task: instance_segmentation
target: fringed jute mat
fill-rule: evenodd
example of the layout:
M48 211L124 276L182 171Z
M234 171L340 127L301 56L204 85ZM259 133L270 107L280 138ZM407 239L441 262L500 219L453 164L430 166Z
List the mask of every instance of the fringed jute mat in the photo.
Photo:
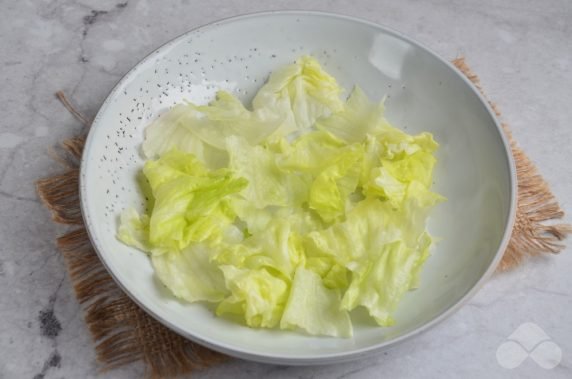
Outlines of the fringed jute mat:
M222 361L227 357L191 342L168 329L144 312L120 289L107 272L90 243L81 215L79 200L79 164L85 140L85 134L62 141L62 150L54 157L66 167L62 174L42 179L37 182L37 193L50 212L55 222L72 226L71 231L57 239L57 244L64 257L78 300L83 306L86 323L94 339L97 356L104 371L135 361L142 361L146 368L147 375L154 378L171 377L209 366ZM565 215L559 204L535 166L512 138L507 124L503 124L504 130L510 139L512 152L516 163L518 182L518 201L517 218L510 242L498 269L504 271L518 265L527 257L558 253L564 248L562 241L572 230L571 225L554 223ZM469 68L463 58L457 58L452 63L481 90L479 79ZM80 121L88 127L89 121L73 108L60 91L58 95L64 106ZM499 117L501 112L491 104Z

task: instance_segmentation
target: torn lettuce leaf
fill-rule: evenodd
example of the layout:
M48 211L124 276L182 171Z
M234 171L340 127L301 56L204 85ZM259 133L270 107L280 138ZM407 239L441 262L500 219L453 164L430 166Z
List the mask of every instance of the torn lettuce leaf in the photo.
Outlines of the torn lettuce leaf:
M226 285L231 294L220 302L216 310L216 315L222 315L228 313L238 315L243 317L246 324L251 327L263 327L270 328L276 326L280 322L285 304L287 300L289 289L289 283L282 278L271 273L266 268L256 269L244 269L229 265L222 265L220 267L224 274Z
M352 280L344 295L341 304L341 309L351 310L358 306L364 306L380 326L392 326L394 321L390 314L395 308L405 292L411 288L412 277L416 263L420 258L418 252L413 251L400 241L395 242L383 245L380 249L371 253L367 260L363 260L359 262L353 262L349 266L352 272Z
M340 219L345 212L349 197L356 189L359 181L360 175L361 162L364 152L362 146L358 144L354 144L340 149L339 155L331 159L325 167L315 178L310 188L308 203L310 208L316 211L322 218L325 222L332 222L337 219Z
M229 167L236 175L246 179L248 184L242 195L252 204L259 208L270 206L299 206L307 195L308 184L304 177L296 175L284 175L276 163L276 154L264 146L252 146L243 139L238 137L228 137L227 142L227 147L230 157Z
M252 111L247 110L235 96L225 91L219 91L216 96L216 99L207 106L196 106L192 104L187 105L194 111L190 113L197 116L192 121L191 131L198 136L201 140L212 146L222 150L226 148L225 141L227 137L234 136L239 136L246 140L249 144L254 145L262 142L269 136L279 129L284 122L286 117L282 114L277 112L263 108Z
M198 116L197 112L187 104L179 104L160 116L145 129L145 137L142 146L142 151L147 159L155 159L174 149L184 152L193 154L202 162L211 168L220 168L225 166L228 161L228 157L224 151L205 143L193 132L194 121Z
M359 86L355 86L343 108L326 118L321 119L317 121L316 126L319 130L324 130L350 143L355 142L361 142L365 139L367 135L376 135L385 129L390 128L389 124L384 117L385 108L382 102L376 103L371 102Z
M219 266L213 263L210 256L212 250L203 243L198 243L190 246L179 252L152 256L152 263L156 274L160 281L167 286L175 296L189 302L201 301L216 302L222 301L228 294L223 273Z
M149 239L149 217L145 214L140 214L133 208L128 208L121 212L117 238L125 244L138 248L138 249L148 253L152 252L154 248Z
M143 171L149 182L154 199L154 205L149 220L149 243L155 247L165 250L181 251L193 242L201 242L207 240L220 240L223 235L224 229L234 222L235 215L230 206L227 199L230 194L237 193L246 187L247 183L245 179L235 177L228 169L221 169L214 171L207 170L194 155L172 150L155 161L147 161Z
M336 289L330 289L325 286L320 276L313 271L300 266L295 273L289 297L282 317L280 323L280 327L284 329L291 329L300 328L312 335L323 335L337 337L351 337L353 332L351 322L348 311L341 309L341 302L340 291Z
M342 89L334 78L324 71L316 59L304 55L293 64L284 67L273 72L266 83L258 92L253 100L253 109L271 109L286 116L289 122L285 128L283 134L312 127L315 121L324 116L328 116L333 112L339 112L343 107L343 103L340 97Z

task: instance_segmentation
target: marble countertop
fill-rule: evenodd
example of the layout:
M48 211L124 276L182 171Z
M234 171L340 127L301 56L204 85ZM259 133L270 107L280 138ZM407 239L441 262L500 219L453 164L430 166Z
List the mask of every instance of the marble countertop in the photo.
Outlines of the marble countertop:
M71 0L2 2L0 17L0 170L0 289L0 347L0 378L139 378L145 373L137 363L100 375L92 344L53 238L64 230L50 222L48 212L38 203L33 184L36 179L59 170L45 152L61 139L79 132L80 127L55 99L54 92L62 88L86 115L93 116L111 88L135 63L164 42L196 26L228 16L267 9L313 9L343 13L378 22L409 35L449 59L463 54L479 76L489 96L498 103L516 138L540 168L567 212L572 212L572 127L572 93L570 89L572 66L572 3L567 0L454 1L440 0L418 1L360 0L351 2L331 0L291 1L195 1L183 0L167 2L144 0ZM495 276L465 307L429 332L376 357L351 363L316 367L280 367L235 360L195 374L194 378L248 378L259 377L288 378L465 377L572 378L572 247L557 257L535 260L509 273ZM554 342L544 346L560 364L552 369L543 368L531 357L514 369L503 368L508 362L496 359L498 349L517 328L531 335L535 324Z

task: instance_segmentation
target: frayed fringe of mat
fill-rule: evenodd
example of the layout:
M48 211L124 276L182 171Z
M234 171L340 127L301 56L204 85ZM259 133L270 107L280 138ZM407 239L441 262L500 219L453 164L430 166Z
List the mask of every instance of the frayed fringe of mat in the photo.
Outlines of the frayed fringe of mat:
M228 357L191 342L168 329L139 308L119 287L110 276L91 245L81 214L79 194L79 164L85 141L85 136L64 140L61 152L51 154L66 168L62 174L42 179L37 182L37 194L50 211L55 222L76 227L72 231L58 238L57 245L64 257L78 301L84 306L85 319L96 345L96 353L103 370L109 370L136 361L143 361L146 368L146 375L151 378L166 378L183 374L221 362ZM513 140L507 124L502 125L510 140L512 151L516 164L518 180L518 205L516 222L509 245L497 270L504 271L519 265L526 257L558 253L564 248L562 241L572 230L570 225L552 223L565 216L556 199L532 162ZM452 62L463 73L482 91L478 78L470 69L461 57ZM68 110L86 126L90 123L71 105L61 91L56 94ZM498 109L491 103L496 113L500 117Z
M117 285L107 271L92 246L81 216L79 193L79 163L86 137L76 137L64 141L60 152L51 154L67 169L61 174L37 181L37 193L46 207L51 211L53 220L58 223L76 227L57 239L57 245L64 258L78 301L83 305L85 321L96 344L96 353L103 371L108 370L136 361L143 361L146 368L146 376L152 378L164 378L173 377L223 361L228 357L191 342L168 329L139 308Z
M554 254L558 253L565 247L562 242L568 234L572 233L572 226L564 223L556 224L550 222L564 218L564 213L547 183L542 177L533 163L514 140L508 125L503 122L502 127L509 140L516 168L518 183L518 195L516 220L509 244L497 269L499 271L505 271L519 264L525 259L532 256L537 256L549 253ZM485 96L478 77L470 68L462 57L451 61L477 88ZM495 103L488 101L499 119L502 115Z

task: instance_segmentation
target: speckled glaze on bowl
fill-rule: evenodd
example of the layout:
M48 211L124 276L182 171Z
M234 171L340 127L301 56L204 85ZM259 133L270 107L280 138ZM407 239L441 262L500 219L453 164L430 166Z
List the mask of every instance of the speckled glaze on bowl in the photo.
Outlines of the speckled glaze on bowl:
M217 22L186 33L156 50L128 73L111 92L94 121L86 143L81 168L80 186L82 211L93 245L112 276L128 295L155 318L181 335L218 351L245 359L282 364L321 364L355 359L384 349L426 330L451 314L471 297L494 270L508 242L514 219L516 175L508 145L490 108L467 79L448 63L417 43L397 33L372 23L344 16L315 12L272 12L242 16ZM312 54L348 90L357 83L375 100L387 95L386 109L389 121L411 133L430 130L440 144L434 189L448 198L447 202L436 208L429 222L429 231L443 239L434 249L422 272L420 289L407 293L395 314L396 325L389 328L376 327L358 312L352 315L356 334L350 339L314 337L292 332L251 329L214 316L208 305L181 303L159 284L146 255L117 241L115 237L119 213L123 208L142 205L134 177L144 162L140 150L144 127L159 114L184 99L206 104L219 89L227 89L248 103L271 71L304 54Z

